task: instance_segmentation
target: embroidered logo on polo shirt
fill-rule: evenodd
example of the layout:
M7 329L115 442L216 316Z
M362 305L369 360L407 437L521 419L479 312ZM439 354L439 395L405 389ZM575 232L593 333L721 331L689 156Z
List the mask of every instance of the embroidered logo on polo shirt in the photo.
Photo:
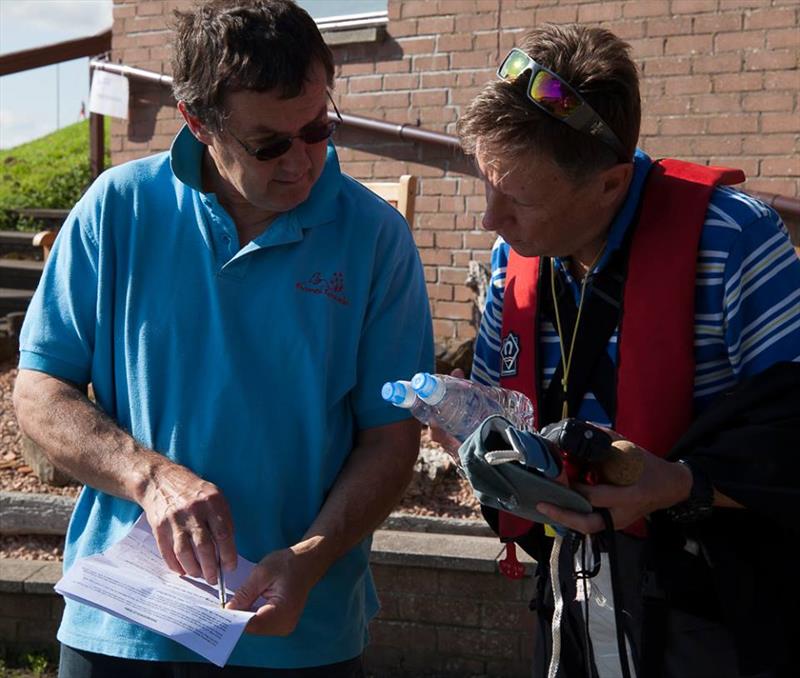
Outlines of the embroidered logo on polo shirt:
M344 276L342 272L334 272L329 279L324 277L321 272L315 272L308 280L296 283L296 288L303 292L321 295L324 295L342 305L349 305L349 301L344 294Z
M515 333L511 332L502 340L501 351L501 376L517 376L517 366L520 349L519 342L519 337Z

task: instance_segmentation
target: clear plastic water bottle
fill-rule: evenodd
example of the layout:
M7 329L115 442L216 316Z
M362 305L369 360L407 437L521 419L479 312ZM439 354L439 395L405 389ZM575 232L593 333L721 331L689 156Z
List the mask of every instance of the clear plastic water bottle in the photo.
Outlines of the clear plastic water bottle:
M385 401L389 402L398 407L408 409L415 418L425 425L429 424L431 416L431 407L419 398L411 386L411 382L400 380L396 381L385 382L381 390L381 395Z
M534 431L534 415L532 403L524 394L506 389L486 386L448 375L435 375L427 373L417 373L411 381L411 385L419 398L430 406L430 423L441 428L460 441L466 439L486 417L496 414L504 415L516 428Z

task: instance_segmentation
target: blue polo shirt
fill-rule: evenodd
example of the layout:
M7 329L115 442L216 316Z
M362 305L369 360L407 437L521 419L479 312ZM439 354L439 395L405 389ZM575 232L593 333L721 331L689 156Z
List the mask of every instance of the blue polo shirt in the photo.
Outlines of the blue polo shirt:
M71 212L60 233L26 317L21 337L20 367L40 371L81 384L92 383L98 405L138 440L220 487L232 508L238 551L252 561L299 541L318 513L347 458L359 430L390 424L409 414L384 402L379 394L383 382L433 368L432 329L421 263L407 224L398 213L356 181L341 173L334 148L329 146L324 171L305 202L275 219L261 236L240 249L235 224L213 195L201 191L202 147L184 127L168 152L106 170ZM312 591L297 630L286 638L243 635L228 663L279 668L320 665L346 660L363 652L368 622L378 607L368 567L369 538L338 560ZM123 657L177 661L199 660L198 656L171 641L95 609L68 600L58 637L61 642L79 649ZM84 487L68 530L64 566L67 570L76 559L99 552L123 536L141 512L139 505Z

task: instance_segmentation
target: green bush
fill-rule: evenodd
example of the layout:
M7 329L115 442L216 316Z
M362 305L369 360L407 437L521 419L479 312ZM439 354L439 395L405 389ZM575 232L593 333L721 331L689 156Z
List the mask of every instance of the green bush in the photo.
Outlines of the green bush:
M0 152L0 230L31 230L41 227L35 221L17 216L15 210L22 208L41 208L70 209L91 183L89 157L89 124L87 120L69 126L33 141ZM108 124L106 127L106 156L105 165L109 164Z

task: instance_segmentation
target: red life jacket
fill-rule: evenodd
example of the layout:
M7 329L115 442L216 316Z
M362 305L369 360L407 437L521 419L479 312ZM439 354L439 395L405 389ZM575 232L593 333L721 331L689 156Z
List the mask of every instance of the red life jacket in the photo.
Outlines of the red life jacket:
M615 430L639 446L661 457L665 456L692 421L694 374L694 301L698 245L712 189L717 185L741 183L746 178L741 170L703 166L666 158L653 164L644 187L640 216L631 244L627 275L623 290L622 320L619 331L618 346ZM502 344L510 346L511 354L502 357L517 362L514 376L501 376L501 386L525 393L533 402L539 428L539 405L537 356L539 323L537 301L540 261L538 257L523 258L511 249L506 270L506 285L503 305ZM533 523L500 511L499 530L501 538L512 538L528 533ZM625 530L639 536L645 536L644 521Z

